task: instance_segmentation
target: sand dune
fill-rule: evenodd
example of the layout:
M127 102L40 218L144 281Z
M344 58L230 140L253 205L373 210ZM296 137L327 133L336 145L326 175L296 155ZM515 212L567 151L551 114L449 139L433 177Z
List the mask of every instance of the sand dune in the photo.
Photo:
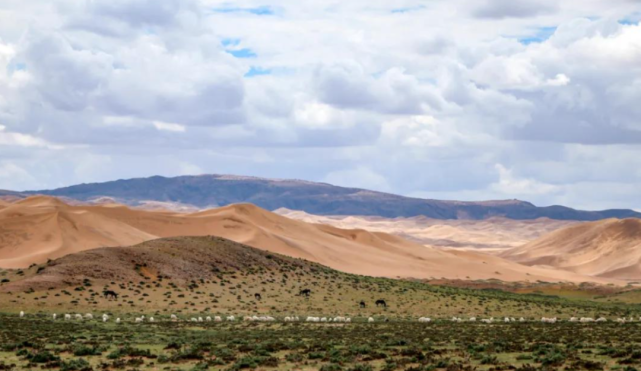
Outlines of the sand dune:
M36 196L14 203L0 210L0 267L23 267L79 251L105 246L126 246L161 237L215 235L262 249L323 264L342 271L373 276L464 279L498 279L508 281L567 281L580 282L592 279L577 274L534 267L527 267L500 258L467 251L447 251L418 244L390 234L359 229L342 229L327 225L308 223L284 217L249 204L240 204L188 214L135 210L115 204L93 206L79 205L72 206L53 198ZM598 282L610 282L599 278Z
M641 280L641 219L608 219L606 220L580 224L557 231L525 245L500 253L502 257L531 266L537 265L558 268L582 274L596 276L630 280Z
M498 217L482 220L440 220L423 217L401 218L390 218L359 216L322 216L286 209L277 209L276 213L290 218L312 223L319 223L331 225L340 228L358 228L397 235L421 244L448 249L479 250L484 252L495 253L511 248L523 245L551 232L580 222L572 221L554 220L546 218L542 218L531 220L516 220Z

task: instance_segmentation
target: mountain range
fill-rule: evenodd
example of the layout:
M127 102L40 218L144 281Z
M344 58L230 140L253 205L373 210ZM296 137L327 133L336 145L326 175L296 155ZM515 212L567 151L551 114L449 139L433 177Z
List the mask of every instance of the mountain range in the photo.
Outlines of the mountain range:
M84 201L103 202L115 202L133 206L153 206L161 203L164 208L172 207L178 209L193 210L224 206L237 203L251 203L268 210L283 208L299 210L318 215L349 215L378 216L390 218L423 216L435 219L467 219L480 220L495 217L523 220L542 218L561 220L591 221L612 218L641 217L641 213L632 210L622 209L595 211L584 211L562 206L538 207L528 202L517 200L509 200L470 202L434 200L408 197L356 188L349 188L301 180L285 180L229 175L201 175L195 176L163 177L159 176L77 185L56 189L19 192L11 191L0 191L0 196L15 198L39 194Z

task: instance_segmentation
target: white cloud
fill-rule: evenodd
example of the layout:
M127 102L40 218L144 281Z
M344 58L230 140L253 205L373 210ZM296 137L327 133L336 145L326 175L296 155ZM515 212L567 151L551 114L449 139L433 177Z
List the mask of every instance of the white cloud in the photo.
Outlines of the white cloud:
M159 121L153 121L152 123L155 128L160 131L179 132L185 132L186 130L185 126L178 124L174 123L170 123Z
M573 206L624 206L626 200L609 191L589 201L586 189L630 189L641 186L641 174L629 170L639 156L641 137L641 26L617 21L631 18L639 3L627 0L573 2L540 0L456 0L425 3L409 0L392 3L381 0L337 2L279 0L271 3L243 0L233 5L244 11L215 12L230 5L216 0L113 0L32 2L5 0L0 6L0 148L4 166L12 165L24 171L15 183L5 176L5 187L45 188L73 183L146 175L221 172L334 181L341 184L376 188L394 192L460 198L524 197L543 204L567 202ZM641 207L641 197L625 191L631 207ZM161 167L157 158L169 154Z
M501 164L496 164L495 167L499 176L499 181L490 185L491 190L504 195L507 197L512 197L516 196L521 197L527 197L533 195L550 194L560 191L559 187L554 185L542 183L534 179L522 178L517 177L513 174L513 170L507 168Z

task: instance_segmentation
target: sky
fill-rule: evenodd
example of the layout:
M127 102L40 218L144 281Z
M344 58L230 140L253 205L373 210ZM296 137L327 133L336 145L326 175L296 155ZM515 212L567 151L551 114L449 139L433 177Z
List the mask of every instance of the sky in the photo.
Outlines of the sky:
M584 209L641 208L641 0L395 0L300 0L224 2L209 0L1 0L0 5L0 189L21 190L46 189L75 184L156 175L170 176L211 173L312 180L427 198L464 200L521 199L540 205L561 204Z

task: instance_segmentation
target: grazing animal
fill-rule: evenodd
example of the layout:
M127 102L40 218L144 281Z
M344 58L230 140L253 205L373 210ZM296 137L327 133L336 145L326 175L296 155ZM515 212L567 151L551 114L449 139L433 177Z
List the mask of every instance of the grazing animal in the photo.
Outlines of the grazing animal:
M137 323L141 323L143 322L143 318L141 317L137 317L136 319L135 317L135 322Z
M254 297L255 297L256 300L262 300L262 297L260 293L255 293Z
M85 319L89 319L87 320L93 319L93 315L91 313L87 313L86 315L85 313Z
M380 299L375 302L375 303L377 307L381 306L385 308L387 307L387 304L385 300L381 299Z
M149 322L154 322L154 317L150 317L149 320Z
M607 322L607 319L603 317L599 317L599 318L594 321L596 322Z
M197 322L198 321L197 318L192 317L191 320L191 322Z
M103 322L107 322L109 318L110 317L106 314L103 314L102 317Z
M308 297L311 295L311 289L301 289L299 292L299 296L303 296Z
M115 300L117 300L119 294L114 291L110 290L107 290L103 291L103 294L106 299L112 298Z
M366 303L365 302L361 300L359 304L360 308L364 308L366 307Z
M372 323L375 322L374 318L370 317L368 319L368 323Z
M55 321L57 317L57 315L55 312L53 315L53 320Z
M235 321L235 316L231 315L232 316L227 316L226 319L228 321Z
M25 315L24 311L20 311L20 315L19 313L20 318L23 318Z
M423 323L431 322L431 318L427 317L420 317L418 320L418 322Z
M222 318L219 316L215 316L214 319L215 322L222 322Z
M468 319L470 320L468 321L472 322L476 322L477 318L476 317L472 317Z
M116 318L116 322L115 320L116 323L120 323L121 319L120 321L120 318Z
M202 317L198 317L198 322L203 322L203 318Z
M72 318L70 314L65 314L64 317L65 320L71 320L71 318Z
M174 322L178 321L178 319L176 315L175 314L171 314L170 319L172 319L170 320Z
M208 315L205 319L207 322L211 322L212 320L213 319L209 316Z
M84 317L80 314L76 314L75 316L76 320L82 320L83 318Z

